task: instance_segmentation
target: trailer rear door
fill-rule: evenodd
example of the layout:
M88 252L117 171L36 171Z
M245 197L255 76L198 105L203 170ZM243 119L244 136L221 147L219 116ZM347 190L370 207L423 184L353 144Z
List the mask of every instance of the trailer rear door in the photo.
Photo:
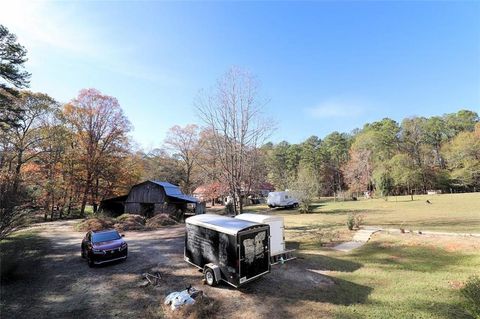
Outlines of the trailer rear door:
M269 228L267 225L266 227L258 228L241 232L238 233L240 248L239 247L240 255L240 268L239 272L240 276L240 284L247 282L247 281L270 271L269 234Z

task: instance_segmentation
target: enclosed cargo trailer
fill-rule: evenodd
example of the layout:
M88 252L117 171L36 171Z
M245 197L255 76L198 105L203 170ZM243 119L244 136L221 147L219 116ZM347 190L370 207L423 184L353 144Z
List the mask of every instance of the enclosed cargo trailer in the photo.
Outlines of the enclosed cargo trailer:
M204 214L191 217L186 219L186 228L184 258L187 262L203 270L206 284L213 285L223 281L235 287L242 285L270 272L270 230L269 225L211 214Z
M258 223L264 224L268 224L270 227L270 253L271 265L275 264L279 262L283 262L295 259L293 255L294 249L287 250L285 244L284 223L284 219L282 216L274 215L266 215L251 213L244 213L239 215L235 216L235 218Z

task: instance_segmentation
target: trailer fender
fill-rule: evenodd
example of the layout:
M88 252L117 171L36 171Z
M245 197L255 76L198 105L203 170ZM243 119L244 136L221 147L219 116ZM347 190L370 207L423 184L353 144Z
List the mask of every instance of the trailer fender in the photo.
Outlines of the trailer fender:
M209 263L204 266L204 271L208 268L212 269L214 273L215 277L216 284L217 283L220 281L221 277L221 275L220 268L216 265L212 263Z

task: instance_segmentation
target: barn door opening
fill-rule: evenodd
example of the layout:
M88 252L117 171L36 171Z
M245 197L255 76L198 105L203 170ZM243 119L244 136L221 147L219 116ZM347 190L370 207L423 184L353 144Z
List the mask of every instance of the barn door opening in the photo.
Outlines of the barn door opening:
M154 204L152 203L141 203L141 214L147 218L153 217L154 215Z

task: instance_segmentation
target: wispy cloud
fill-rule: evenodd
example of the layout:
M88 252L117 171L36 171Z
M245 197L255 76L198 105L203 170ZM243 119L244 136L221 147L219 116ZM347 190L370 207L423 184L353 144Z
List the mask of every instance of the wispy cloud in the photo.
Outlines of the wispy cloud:
M26 46L31 47L49 46L51 48L63 50L73 53L90 56L94 56L107 49L104 43L96 36L96 32L86 23L80 23L78 15L75 9L77 4L73 3L62 3L61 6L54 2L34 1L26 1L18 0L16 1L6 1L2 3L2 10L0 10L0 21L19 37L20 42Z
M314 118L322 119L331 118L347 118L354 117L365 114L370 108L369 104L365 100L361 99L332 98L331 98L324 101L313 107L307 108L306 107L305 111L308 115Z
M105 24L101 25L91 17L79 14L81 7L81 2L59 2L9 0L2 2L0 12L0 23L6 26L13 33L17 35L19 42L28 49L29 65L37 65L43 63L41 56L35 54L41 52L56 53L79 62L83 61L109 72L115 73L121 76L153 82L163 85L175 81L174 77L152 71L146 66L135 60L136 51L124 43L116 43L112 39L112 34L115 34L115 30L110 29Z

